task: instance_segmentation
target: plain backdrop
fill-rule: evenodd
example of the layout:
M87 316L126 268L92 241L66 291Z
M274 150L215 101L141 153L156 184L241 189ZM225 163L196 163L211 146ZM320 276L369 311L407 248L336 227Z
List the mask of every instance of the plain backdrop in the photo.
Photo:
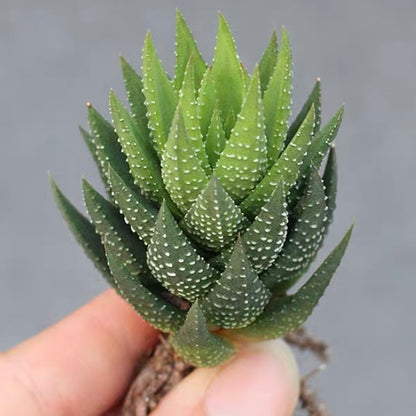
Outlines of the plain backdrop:
M250 70L259 59L273 29L285 25L290 35L294 57L294 109L298 110L318 75L322 79L324 122L344 103L345 117L337 142L340 182L336 218L320 257L327 253L354 219L356 227L349 249L333 283L308 324L315 333L329 342L333 350L330 368L316 380L319 388L334 415L408 415L414 412L415 336L415 278L416 234L415 211L416 29L416 4L414 0L293 0L219 1L181 0L173 1L107 0L0 0L0 135L0 349L6 349L57 321L107 287L73 239L54 205L46 172L51 171L64 192L82 208L80 179L83 175L98 187L99 180L95 167L77 131L78 124L86 125L85 101L89 100L103 113L108 114L108 92L111 87L121 96L123 91L119 62L120 52L139 69L142 43L147 30L151 29L159 53L168 70L172 72L174 61L175 6L182 10L207 60L212 60L218 9L224 13L235 35L240 56Z

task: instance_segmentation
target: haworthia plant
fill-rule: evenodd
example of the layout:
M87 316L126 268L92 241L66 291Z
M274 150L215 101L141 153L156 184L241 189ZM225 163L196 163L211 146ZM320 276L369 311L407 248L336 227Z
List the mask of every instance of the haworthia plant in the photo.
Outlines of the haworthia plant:
M291 122L292 54L288 35L284 29L279 44L275 31L251 75L240 62L234 40L225 18L220 14L213 63L206 64L181 13L177 12L176 62L172 78L165 72L149 32L144 43L142 73L138 73L122 58L121 63L129 109L111 91L110 98L111 124L88 102L89 132L81 128L81 133L98 167L108 198L101 195L85 180L83 186L85 202L91 221L74 207L51 179L52 188L59 208L78 242L111 286L145 319L157 329L170 334L169 340L179 356L196 366L215 366L231 358L243 343L283 336L300 326L312 312L328 285L346 250L352 229L348 231L340 243L296 293L290 293L291 287L303 277L315 258L333 219L337 181L334 141L342 119L342 107L321 129L321 84L317 81L297 116ZM326 167L320 171L326 157Z

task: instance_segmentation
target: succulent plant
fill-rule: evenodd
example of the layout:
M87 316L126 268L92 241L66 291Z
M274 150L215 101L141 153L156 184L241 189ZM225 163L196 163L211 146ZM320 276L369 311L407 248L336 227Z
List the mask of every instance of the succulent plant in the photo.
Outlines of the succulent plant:
M59 207L71 230L87 255L115 290L150 324L169 335L170 342L181 357L195 366L215 366L230 358L242 343L280 337L296 329L307 319L323 294L342 258L351 235L352 228L321 265L296 292L289 294L289 289L302 278L315 258L333 216L337 183L334 139L341 123L343 109L338 110L325 126L321 128L321 95L319 78L298 116L291 123L292 57L287 33L283 28L279 51L275 32L259 63L250 75L239 59L228 24L220 13L213 65L206 64L182 15L178 11L177 19L175 75L171 80L162 67L149 32L144 43L141 77L122 57L121 62L130 110L126 109L111 90L110 107L113 124L105 120L91 104L87 103L90 131L80 130L99 170L109 198L100 195L87 181L83 181L84 198L91 222L72 205L52 180L52 187ZM328 154L322 176L319 171Z

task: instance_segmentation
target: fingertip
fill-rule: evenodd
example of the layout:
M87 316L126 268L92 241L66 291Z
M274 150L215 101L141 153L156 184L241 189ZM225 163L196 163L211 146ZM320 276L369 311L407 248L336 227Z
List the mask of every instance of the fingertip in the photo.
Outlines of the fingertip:
M289 347L281 340L274 340L251 345L240 353L238 357L222 369L218 373L208 387L203 404L206 416L247 416L260 413L264 416L288 416L292 415L298 399L299 391L299 376L296 361Z
M296 361L290 349L283 340L274 340L250 345L240 352L232 361L218 368L208 369L197 369L187 377L168 394L154 411L151 416L250 416L258 414L265 416L288 416L292 415L298 400L299 392L299 375Z

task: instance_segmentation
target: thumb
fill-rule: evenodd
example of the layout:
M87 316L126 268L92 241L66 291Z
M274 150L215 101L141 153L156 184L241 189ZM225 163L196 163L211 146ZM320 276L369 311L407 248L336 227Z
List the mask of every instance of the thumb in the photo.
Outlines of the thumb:
M158 407L150 416L250 416L258 414L265 416L289 416L293 414L298 399L299 389L299 377L295 359L290 349L283 340L273 340L251 345L241 351L233 360L218 368L210 369L197 369L186 378L164 398Z

